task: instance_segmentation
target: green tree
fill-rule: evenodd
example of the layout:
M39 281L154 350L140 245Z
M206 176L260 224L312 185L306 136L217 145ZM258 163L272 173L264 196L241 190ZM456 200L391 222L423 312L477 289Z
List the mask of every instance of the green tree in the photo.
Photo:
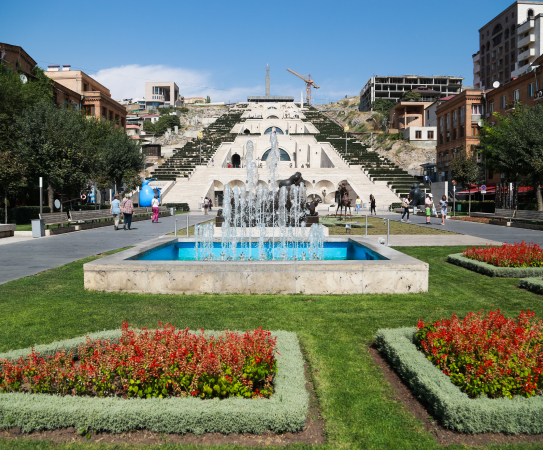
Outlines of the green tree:
M477 155L475 151L467 152L464 147L450 163L453 179L462 184L465 188L471 186L469 185L477 184L484 181L484 175L481 168L477 162ZM469 194L469 216L471 212L471 191Z
M412 101L410 100L417 101L421 101L421 95L422 94L411 91L406 91L402 96L402 101Z
M100 174L115 183L117 193L125 178L129 181L133 179L133 172L138 173L143 169L144 156L141 152L140 144L136 141L127 136L121 128L116 128L111 131L100 152L99 156Z
M371 107L373 111L378 112L386 116L388 116L390 111L396 104L396 102L390 100L382 99L384 98L379 98L372 102Z
M539 211L543 211L543 200L540 187L543 183L543 106L530 107L518 104L513 113L503 116L498 113L494 113L498 123L493 124L487 123L483 125L480 141L487 159L487 163L489 167L501 173L505 173L509 181L516 181L523 179L534 187Z
M211 103L211 101L210 96L207 96L206 101L206 103Z
M181 127L180 118L176 115L167 115L165 116L161 116L155 124L155 129L156 133L160 134L164 134L170 127L173 131L175 126Z
M17 134L19 153L28 166L28 175L36 179L41 175L47 181L49 206L53 209L53 198L54 188L60 189L67 192L72 191L79 191L89 182L96 159L96 148L89 136L89 127L87 119L74 110L64 107L58 108L49 101L43 100L25 111L22 116L16 119L14 130Z
M179 110L177 111L179 111L183 114L185 114L189 112L189 109L186 107L181 107L177 109Z
M156 132L156 130L155 123L154 123L150 120L145 120L143 123L143 131L150 134L155 134Z
M21 81L20 74L7 68L1 63L0 68L0 192L4 198L4 203L7 204L7 193L14 194L22 187L26 185L27 165L22 159L17 147L18 134L12 130L17 117L21 116L24 111L41 101L52 101L52 83L39 68L35 68L35 77L28 77L26 84ZM4 214L7 222L7 207Z

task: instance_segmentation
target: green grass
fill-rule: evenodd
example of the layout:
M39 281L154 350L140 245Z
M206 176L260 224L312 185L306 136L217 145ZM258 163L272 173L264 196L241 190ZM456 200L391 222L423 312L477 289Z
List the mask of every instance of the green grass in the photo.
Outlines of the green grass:
M458 234L449 231L405 223L390 220L390 235L451 235ZM329 228L330 235L365 235L365 216L354 218L351 220L337 222L341 225ZM372 228L368 227L368 235L377 235L382 236L387 234L387 224L381 218L372 218L368 217L368 223ZM345 226L346 223L356 223L362 227L360 228L353 228L347 233ZM331 219L324 219L325 221L329 221Z
M16 225L16 231L32 231L32 225L30 224L26 224L22 225Z
M460 252L465 247L402 247L401 251L431 264L429 293L399 295L310 296L306 295L148 295L88 292L83 289L83 263L95 259L89 258L33 276L14 281L0 286L0 352L77 336L87 332L117 328L124 319L136 326L155 327L159 321L172 323L178 327L245 330L259 327L297 332L314 372L314 379L331 448L412 449L436 449L440 448L418 420L412 416L394 399L392 390L369 355L368 346L378 328L414 326L419 318L427 320L489 308L493 305L502 309L506 315L514 316L527 307L543 317L543 297L517 288L518 280L490 278L444 262L447 255ZM48 448L47 443L0 441L0 447L22 449ZM101 448L89 444L82 446L58 446L54 448ZM492 448L538 448L534 447L508 446Z

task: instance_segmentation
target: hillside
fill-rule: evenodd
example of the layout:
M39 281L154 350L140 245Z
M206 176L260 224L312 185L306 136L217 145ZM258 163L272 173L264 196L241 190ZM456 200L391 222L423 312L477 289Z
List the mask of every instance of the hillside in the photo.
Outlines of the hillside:
M348 124L350 133L359 133L360 142L371 148L371 133L373 130L373 148L378 154L387 158L407 170L419 170L421 164L435 162L436 154L435 149L418 148L403 140L398 139L399 135L390 135L379 130L378 129L373 118L379 119L379 114L374 112L362 112L358 111L359 101L359 97L351 97L337 102L326 105L315 105L315 108L337 123L344 127Z

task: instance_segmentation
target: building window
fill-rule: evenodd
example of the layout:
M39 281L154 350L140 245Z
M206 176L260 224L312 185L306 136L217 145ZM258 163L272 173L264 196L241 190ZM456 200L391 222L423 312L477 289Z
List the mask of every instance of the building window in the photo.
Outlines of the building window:
M460 110L460 123L463 124L465 123L465 106L462 106Z
M417 139L421 139L422 137L422 131L416 131L415 134L415 138Z
M518 102L519 100L519 91L518 89L513 92L513 100L514 102Z
M441 117L440 120L440 132L443 132L443 117Z
M482 115L482 104L472 104L472 115Z
M464 129L465 130L464 126L463 125L461 128L460 126L460 133L459 137L462 138L464 137L465 133Z
M434 139L434 131L428 131L427 134L427 139L432 140Z
M494 102L490 102L489 105L489 113L490 115L493 114L494 110Z
M500 108L503 109L505 108L506 104L506 96L504 95L502 95L500 99Z
M480 128L478 126L474 125L473 127L472 125L472 136L479 136L480 134Z
M528 86L528 97L530 98L534 96L534 83L530 83Z
M450 114L447 114L446 119L446 127L447 131L449 129L450 119Z

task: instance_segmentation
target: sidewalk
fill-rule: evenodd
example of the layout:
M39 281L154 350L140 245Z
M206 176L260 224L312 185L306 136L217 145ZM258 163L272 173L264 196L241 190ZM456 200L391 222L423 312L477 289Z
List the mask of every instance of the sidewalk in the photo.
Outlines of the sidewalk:
M440 226L441 218L431 217L431 225L425 225L426 218L423 216L418 216L410 215L411 223L417 225L450 231L479 238L490 241L513 243L524 241L534 243L543 246L543 232L541 231L510 227L500 226L446 219L445 226ZM398 213L382 214L378 213L377 217L386 218L399 222L402 216Z
M121 229L116 232L112 226L39 238L20 238L12 237L0 239L0 241L9 240L9 242L0 242L0 284L31 275L87 257L113 250L130 246L174 232L175 219L177 219L178 230L186 228L187 215L189 219L189 226L210 220L215 217L216 211L212 211L208 216L198 212L160 218L158 223L153 223L149 220L134 222L130 231Z

